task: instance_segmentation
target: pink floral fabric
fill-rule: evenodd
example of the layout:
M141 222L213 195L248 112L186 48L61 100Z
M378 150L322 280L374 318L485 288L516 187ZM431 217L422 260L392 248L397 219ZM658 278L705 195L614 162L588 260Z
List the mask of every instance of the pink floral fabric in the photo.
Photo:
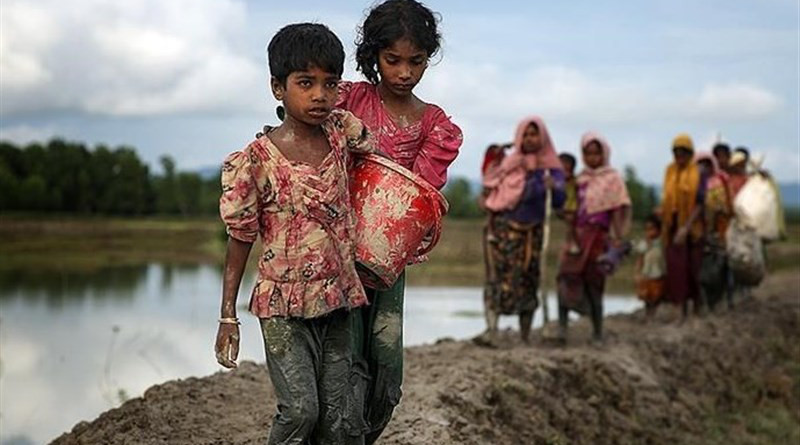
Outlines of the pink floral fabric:
M336 106L349 111L362 120L369 130L376 135L379 149L397 163L422 177L437 189L441 189L446 184L448 167L456 158L463 141L462 129L455 125L439 106L428 104L420 120L407 126L398 125L385 110L375 85L367 82L353 82L341 81L339 88L339 96Z
M250 300L250 311L261 318L280 317L316 318L339 308L352 308L367 304L366 294L356 273L354 239L355 218L351 209L346 170L351 166L353 153L375 152L375 140L362 123L349 112L335 110L322 126L332 149L319 166L289 161L266 135L252 142L245 149L230 154L223 163L220 212L230 237L246 242L254 242L260 236L263 249L258 266L258 277Z

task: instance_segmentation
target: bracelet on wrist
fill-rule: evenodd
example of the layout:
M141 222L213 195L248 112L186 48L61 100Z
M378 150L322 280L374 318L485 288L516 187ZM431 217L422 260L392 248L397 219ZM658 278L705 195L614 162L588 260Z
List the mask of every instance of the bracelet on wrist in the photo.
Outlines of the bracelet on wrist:
M239 317L222 317L217 320L221 324L232 324L239 325L241 324L238 318Z

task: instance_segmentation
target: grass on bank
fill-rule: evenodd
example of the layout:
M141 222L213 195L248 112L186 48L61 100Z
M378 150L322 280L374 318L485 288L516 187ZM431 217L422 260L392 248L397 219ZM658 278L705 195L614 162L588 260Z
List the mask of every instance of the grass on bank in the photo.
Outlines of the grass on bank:
M115 266L131 266L156 262L176 264L223 264L225 245L224 228L218 219L116 218L89 218L19 215L0 215L0 271L29 270L48 270L89 272ZM482 246L483 219L466 220L446 219L441 241L431 254L429 263L408 267L408 281L410 285L447 286L482 286L484 278L484 264ZM771 244L766 248L771 269L776 270L800 266L800 224L791 224L787 240ZM547 264L547 273L550 292L556 271L558 254L564 237L564 224L554 220ZM632 292L634 258L629 257L608 283L609 291L617 293ZM632 237L641 238L641 227L637 225ZM250 267L254 266L258 256L252 253Z

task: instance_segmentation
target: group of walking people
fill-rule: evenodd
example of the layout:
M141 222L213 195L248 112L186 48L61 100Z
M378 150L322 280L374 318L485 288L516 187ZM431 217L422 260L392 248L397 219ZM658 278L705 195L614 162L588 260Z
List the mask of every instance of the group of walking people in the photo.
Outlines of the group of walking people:
M631 227L632 203L623 177L611 165L611 146L601 134L589 131L582 136L579 145L583 168L575 175L576 157L569 153L557 153L544 121L538 116L520 121L513 144L488 146L482 166L483 189L479 204L488 213L483 238L486 273L484 300L487 330L475 339L478 344L495 346L499 315L519 315L521 340L529 343L533 315L542 300L540 289L548 278L540 275L547 262L545 244L552 214L566 226L564 241L558 252L558 267L554 277L558 306L558 341L566 344L570 311L589 316L592 323L592 341L603 342L603 296L607 279L630 252L637 252L634 277L637 294L646 304L646 320L651 320L660 304L668 301L681 312L681 321L687 317L690 304L696 313L715 308L724 298L732 308L735 288L746 294L749 283L738 283L726 259L726 233L734 215L733 200L748 180L749 151L742 146L732 151L727 144L717 142L711 153L696 153L692 138L686 134L676 136L671 145L673 160L666 169L661 202L645 220L643 240L635 244L628 240Z

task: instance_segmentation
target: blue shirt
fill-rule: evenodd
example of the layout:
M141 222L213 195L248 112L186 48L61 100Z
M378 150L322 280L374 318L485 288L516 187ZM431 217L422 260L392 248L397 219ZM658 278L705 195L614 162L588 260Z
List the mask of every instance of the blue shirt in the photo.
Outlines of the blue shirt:
M525 186L521 200L514 209L504 212L503 216L507 217L516 222L525 224L540 223L544 220L546 193L546 187L544 181L544 169L538 169L528 173L526 179ZM554 183L554 187L552 191L552 201L551 205L553 209L560 209L564 204L566 199L565 184L565 173L559 169L550 169L549 171Z

